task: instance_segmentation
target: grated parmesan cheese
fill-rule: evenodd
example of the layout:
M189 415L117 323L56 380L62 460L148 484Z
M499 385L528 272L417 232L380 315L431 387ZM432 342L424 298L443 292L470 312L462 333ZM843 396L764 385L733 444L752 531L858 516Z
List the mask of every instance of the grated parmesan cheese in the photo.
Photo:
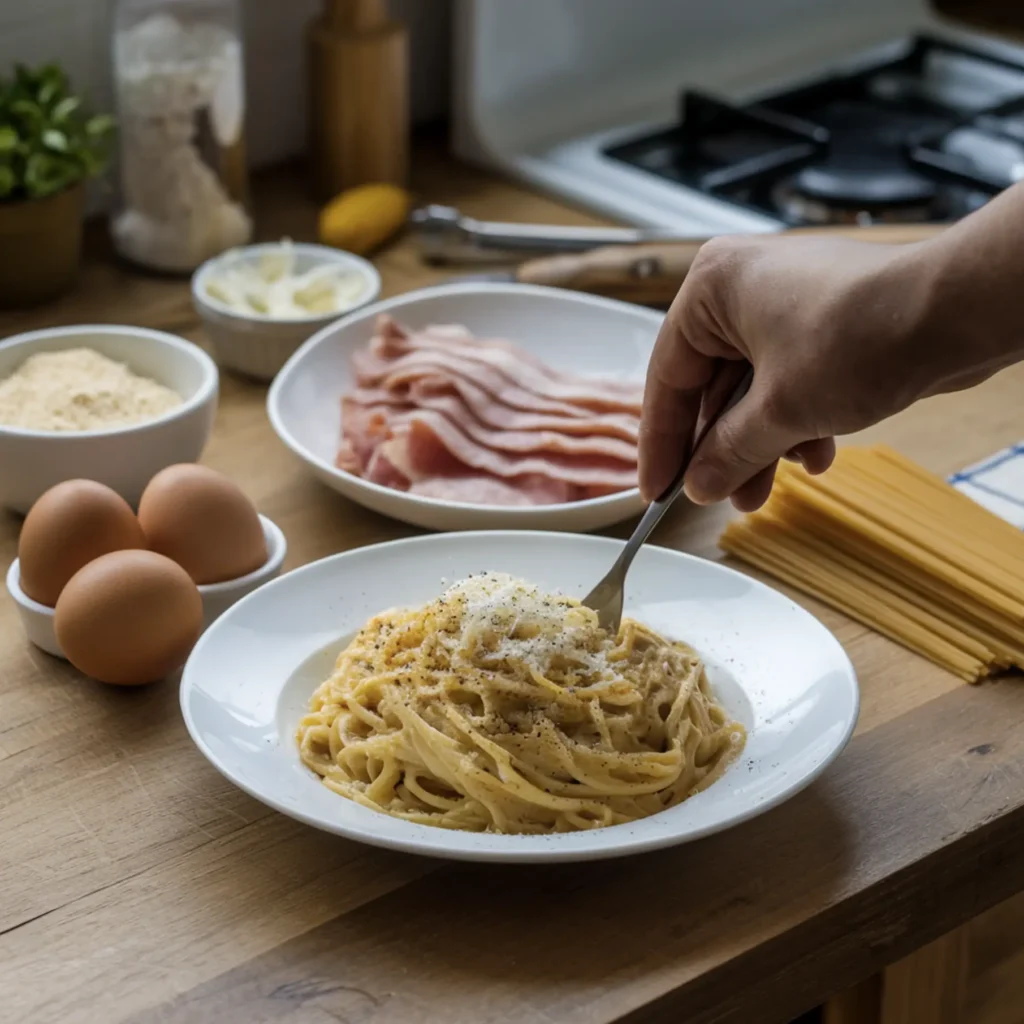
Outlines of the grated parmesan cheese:
M443 600L453 599L462 602L462 637L465 644L474 645L481 640L493 657L514 659L545 674L555 660L576 665L588 672L599 674L608 669L607 653L614 647L614 638L597 628L595 622L580 607L579 602L560 594L544 592L534 585L502 573L482 573L460 581L446 591Z
M0 424L25 429L60 432L75 432L110 429L149 421L181 405L184 400L178 393L148 378L137 375L126 366L87 348L33 354L10 376L0 381Z

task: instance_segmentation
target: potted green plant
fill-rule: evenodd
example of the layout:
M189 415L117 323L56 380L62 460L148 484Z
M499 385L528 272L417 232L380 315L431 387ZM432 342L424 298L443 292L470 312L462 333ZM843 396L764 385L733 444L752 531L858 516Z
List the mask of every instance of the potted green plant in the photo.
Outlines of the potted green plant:
M92 116L86 111L82 99L72 93L66 74L54 64L32 69L19 65L11 76L0 78L0 307L35 304L57 296L72 284L80 263L86 181L104 171L109 161L109 145L114 123L110 116Z

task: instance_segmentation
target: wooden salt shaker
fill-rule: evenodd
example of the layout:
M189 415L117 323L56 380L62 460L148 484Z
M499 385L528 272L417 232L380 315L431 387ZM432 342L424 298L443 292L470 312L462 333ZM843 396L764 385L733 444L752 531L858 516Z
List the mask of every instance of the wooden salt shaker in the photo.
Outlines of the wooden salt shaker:
M408 41L406 26L389 18L386 0L324 0L323 13L309 25L308 38L310 125L310 158L314 187L321 198L327 199L352 186L378 182L406 185L409 153Z

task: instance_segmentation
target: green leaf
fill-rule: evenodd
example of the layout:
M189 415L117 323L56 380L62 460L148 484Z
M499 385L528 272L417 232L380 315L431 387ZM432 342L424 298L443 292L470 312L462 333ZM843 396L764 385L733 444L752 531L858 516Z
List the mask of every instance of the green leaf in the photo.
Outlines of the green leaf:
M69 151L69 146L67 136L62 132L55 129L47 129L42 134L42 142L47 148L56 152L65 153Z
M58 65L46 65L38 71L38 100L41 105L48 106L68 92L68 85L66 76Z
M0 198L6 199L13 193L17 186L17 178L14 171L9 166L0 166Z
M41 107L48 108L58 99L60 90L58 85L53 82L47 82L40 87L37 95L37 99Z
M26 99L18 99L11 103L10 108L12 114L19 118L33 131L40 131L45 121L44 113L35 103Z
M26 166L25 177L26 190L31 198L40 198L61 191L76 180L75 168L56 156L51 156L45 153L35 153L29 159Z
M64 121L80 108L81 104L81 99L76 96L66 96L54 106L52 113L52 119L56 122Z
M14 150L18 146L19 138L17 131L12 127L8 125L2 125L0 128L0 153L7 153Z
M85 130L86 134L95 138L100 138L108 135L114 130L116 122L112 116L108 115L97 115L90 118L85 124Z

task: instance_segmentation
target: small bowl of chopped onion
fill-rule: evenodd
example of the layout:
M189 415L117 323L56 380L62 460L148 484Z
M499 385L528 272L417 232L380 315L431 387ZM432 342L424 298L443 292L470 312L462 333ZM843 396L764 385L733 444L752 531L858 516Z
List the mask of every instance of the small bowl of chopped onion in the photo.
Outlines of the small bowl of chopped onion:
M259 244L231 250L203 264L191 280L194 305L205 325L214 355L220 366L263 381L272 379L294 352L309 337L338 318L375 300L380 293L381 279L371 263L353 254L325 246L285 241L279 243Z

